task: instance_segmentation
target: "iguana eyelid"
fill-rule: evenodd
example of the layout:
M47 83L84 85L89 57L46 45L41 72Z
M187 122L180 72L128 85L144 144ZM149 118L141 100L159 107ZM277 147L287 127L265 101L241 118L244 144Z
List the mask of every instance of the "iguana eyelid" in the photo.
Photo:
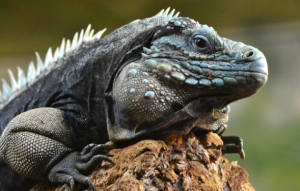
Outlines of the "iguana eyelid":
M206 53L204 54L212 52L212 44L207 37L201 34L195 34L197 35L193 35L190 39L190 43L194 50L199 52L202 53ZM194 43L195 39L202 39L206 41L207 45L206 47L202 48L198 47L195 43L195 41Z

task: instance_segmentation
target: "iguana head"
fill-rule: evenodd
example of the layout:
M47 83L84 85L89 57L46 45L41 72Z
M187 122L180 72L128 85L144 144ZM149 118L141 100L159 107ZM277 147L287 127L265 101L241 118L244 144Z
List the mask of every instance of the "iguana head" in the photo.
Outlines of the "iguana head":
M213 115L217 113L221 114L228 104L232 102L252 95L266 83L268 72L266 59L263 53L254 47L219 36L213 28L206 25L202 25L192 19L179 17L166 20L161 24L153 28L151 41L148 46L143 48L140 59L126 65L120 72L115 80L114 85L113 96L117 106L124 115L128 117L135 126L134 130L136 135L152 132L175 132L185 134L196 127L198 129L216 130L218 125L227 123L227 111L222 115Z

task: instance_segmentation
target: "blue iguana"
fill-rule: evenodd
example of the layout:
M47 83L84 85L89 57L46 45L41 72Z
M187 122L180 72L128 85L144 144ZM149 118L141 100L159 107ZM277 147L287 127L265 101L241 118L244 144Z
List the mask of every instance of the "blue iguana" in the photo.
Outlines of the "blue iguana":
M76 183L89 186L94 190L94 186L87 176L100 161L105 160L113 163L112 159L104 154L115 146L107 141L119 144L154 137L161 134L173 133L186 134L190 132L201 133L212 131L221 135L226 130L230 103L254 94L266 83L268 72L266 59L263 53L256 48L218 36L217 32L211 27L203 25L192 19L183 17L168 8L149 18L134 21L116 30L103 38L100 38L105 30L95 34L89 25L87 29L75 34L73 40L63 40L61 46L53 53L50 47L44 61L37 52L37 66L30 62L27 75L19 68L17 81L10 70L11 86L3 79L3 86L0 98L0 131L1 135L0 144L0 190L11 188L21 190L29 189L26 178L45 179L55 183L69 184L73 190ZM245 157L241 138L221 136L224 142L223 153L239 153L241 157ZM25 179L13 172L22 175Z

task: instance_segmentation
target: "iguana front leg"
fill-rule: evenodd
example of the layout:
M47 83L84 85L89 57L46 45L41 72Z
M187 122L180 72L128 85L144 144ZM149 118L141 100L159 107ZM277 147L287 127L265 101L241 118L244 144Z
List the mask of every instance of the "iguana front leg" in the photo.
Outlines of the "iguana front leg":
M76 138L77 136L74 131L71 124L77 124L80 122L70 122L65 112L61 110L52 108L40 108L25 112L15 117L8 125L2 135L0 142L0 154L9 165L18 173L26 177L35 179L48 178L51 182L58 183L68 183L73 189L75 182L78 182L93 187L90 180L86 176L101 160L105 160L112 162L110 158L104 155L105 151L112 149L112 145L96 145L94 144L86 146L80 154L76 149L79 144ZM90 131L92 131L93 127L89 127ZM85 132L88 134L91 132ZM90 141L93 142L92 138Z

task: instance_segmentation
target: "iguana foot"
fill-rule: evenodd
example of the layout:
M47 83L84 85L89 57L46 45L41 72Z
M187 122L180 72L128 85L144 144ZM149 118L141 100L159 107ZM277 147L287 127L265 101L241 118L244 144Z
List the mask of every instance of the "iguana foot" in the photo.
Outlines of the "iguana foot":
M243 147L243 142L242 138L241 138L237 136L221 136L222 141L224 142L224 147L223 145L222 152L223 154L230 153L235 153L239 154L242 159L244 160L245 158L245 153Z
M52 168L48 175L49 181L54 183L58 183L67 184L70 186L72 191L74 190L75 184L76 182L90 187L94 191L96 190L93 184L87 175L91 173L101 161L105 160L113 164L113 160L109 157L103 154L110 150L114 148L114 146L111 142L106 144L89 144L83 149L81 153L77 152L72 152Z

